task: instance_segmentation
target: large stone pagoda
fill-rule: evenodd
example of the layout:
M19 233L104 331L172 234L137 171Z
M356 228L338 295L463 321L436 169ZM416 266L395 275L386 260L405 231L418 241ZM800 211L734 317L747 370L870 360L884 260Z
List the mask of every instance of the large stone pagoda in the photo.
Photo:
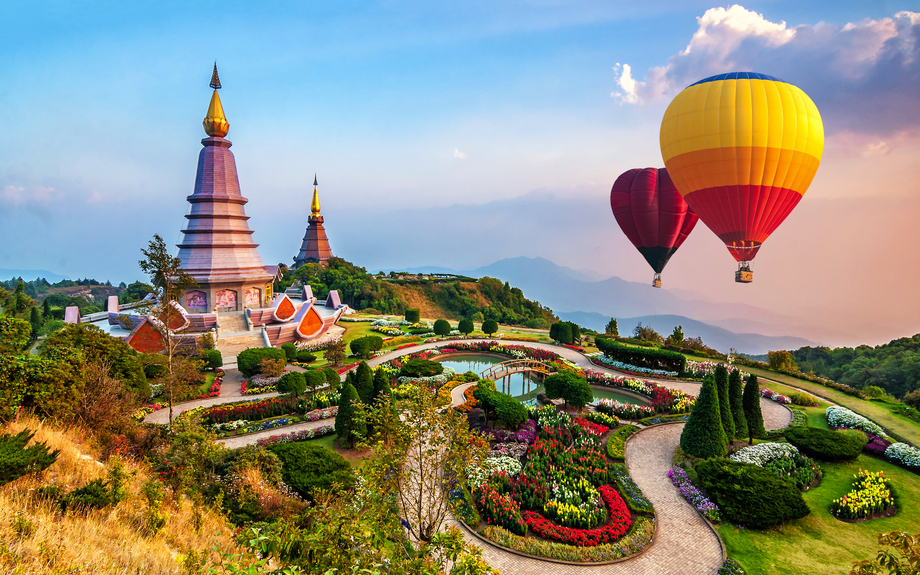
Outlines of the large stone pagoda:
M229 129L229 123L224 114L218 92L221 87L215 64L210 86L214 89L203 126L208 137L201 141L203 148L199 155L194 191L187 199L192 208L185 217L189 220L177 255L182 263L182 268L198 282L198 286L185 294L181 303L189 312L198 313L213 311L241 311L245 308L260 308L272 302L272 284L277 266L266 266L259 254L243 206L249 201L241 195L234 155L230 150L231 142L225 138Z
M318 197L318 183L315 175L313 195L311 205L311 214L308 219L308 224L299 253L294 259L294 270L306 263L324 263L333 256L323 225L324 219L320 212L320 203Z

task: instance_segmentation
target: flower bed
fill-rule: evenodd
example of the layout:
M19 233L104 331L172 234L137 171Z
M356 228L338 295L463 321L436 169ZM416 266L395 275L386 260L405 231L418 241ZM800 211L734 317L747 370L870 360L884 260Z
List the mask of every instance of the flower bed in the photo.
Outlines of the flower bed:
M276 391L276 383L281 380L281 376L273 377L257 375L250 378L243 378L241 382L241 394L247 395L261 394Z
M895 499L890 487L890 480L884 477L883 472L874 473L860 469L854 477L855 480L850 491L847 495L833 501L831 507L831 513L839 519L848 519L855 520L872 518L876 516L882 516L895 505Z
M877 456L885 456L886 451L892 442L888 439L867 433L868 443L863 447L864 452Z
M882 428L870 420L844 407L836 406L829 406L826 410L826 417L829 425L833 427L842 427L860 430L881 437L889 437Z
M668 470L668 476L677 488L681 496L697 509L705 518L713 522L720 522L721 518L718 507L697 489L692 483L684 470L679 468Z
M618 429L608 438L607 447L607 453L610 458L616 460L625 460L625 443L627 438L639 430L639 427L632 425L625 425Z
M740 370L739 368L734 366L729 363L727 364L706 360L699 362L688 360L686 364L684 376L694 380L702 380L709 376L714 375L715 369L720 365L724 365L729 371ZM741 370L742 379L746 379L750 374Z
M736 462L747 463L762 467L767 463L776 459L784 457L793 457L799 454L798 448L788 443L782 443L766 442L755 445L744 447L730 456L731 460Z
M676 372L664 370L641 367L613 360L603 355L589 358L595 364L604 367L610 368L632 375L637 375L652 376L667 379L676 379L679 374Z
M774 391L767 388L760 388L759 391L760 395L763 397L784 405L788 405L792 403L792 399L787 396L778 393Z
M599 412L615 416L621 419L634 420L655 415L656 411L653 407L645 405L637 405L625 403L609 399L601 399L596 403L596 408Z
M200 394L193 399L206 399L212 397L218 397L220 394L223 377L225 372L222 368L216 368L214 380L210 387L207 394Z
M623 499L615 489L607 486L602 486L597 489L607 508L609 522L602 527L594 529L584 529L570 528L554 524L549 520L536 512L524 511L523 516L524 520L529 528L542 537L577 546L595 546L617 540L625 535L631 524L629 511Z
M892 443L884 452L885 456L890 460L898 463L913 470L920 468L920 450L905 443Z
M656 412L673 414L689 412L697 399L680 391L665 387L655 383L631 378L626 378L614 376L604 373L589 370L584 373L589 384L598 386L618 388L634 392L651 398L652 405Z
M303 430L286 434L275 435L257 440L257 446L264 447L278 443L285 443L309 440L333 434L334 432L334 425L327 425L311 429Z
M295 343L296 349L299 351L309 351L307 352L321 351L327 349L332 345L342 340L342 336L336 336L324 340L316 341L299 341ZM344 321L346 319L341 317L340 321Z
M320 393L311 398L276 397L225 404L184 412L181 416L185 416L195 413L200 415L202 423L206 425L231 422L239 420L252 421L259 421L276 416L305 413L315 409L319 409L329 407L338 403L339 393L328 394Z

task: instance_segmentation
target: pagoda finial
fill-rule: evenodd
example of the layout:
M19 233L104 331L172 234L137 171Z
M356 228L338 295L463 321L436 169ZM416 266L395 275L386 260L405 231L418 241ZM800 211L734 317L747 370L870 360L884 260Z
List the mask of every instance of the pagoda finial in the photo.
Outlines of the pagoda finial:
M311 214L314 216L320 216L320 203L318 198L317 179L315 174L314 179L314 187L313 196L311 204Z
M210 87L214 89L206 117L203 121L203 126L207 135L213 137L225 137L229 130L229 123L226 118L223 111L221 102L217 91L221 86L217 71L216 62L215 62L211 80Z
M215 60L211 80L209 86L213 89L217 90L221 88L221 85Z

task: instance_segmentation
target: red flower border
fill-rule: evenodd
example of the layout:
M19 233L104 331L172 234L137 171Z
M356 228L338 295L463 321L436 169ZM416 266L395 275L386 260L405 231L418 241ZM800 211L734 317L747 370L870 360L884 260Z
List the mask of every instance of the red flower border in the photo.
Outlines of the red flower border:
M631 525L631 517L628 508L619 493L610 486L602 486L597 488L608 507L609 517L608 524L602 527L593 529L575 529L556 525L538 513L531 511L524 511L522 515L529 528L542 537L581 547L589 547L618 540L627 533Z

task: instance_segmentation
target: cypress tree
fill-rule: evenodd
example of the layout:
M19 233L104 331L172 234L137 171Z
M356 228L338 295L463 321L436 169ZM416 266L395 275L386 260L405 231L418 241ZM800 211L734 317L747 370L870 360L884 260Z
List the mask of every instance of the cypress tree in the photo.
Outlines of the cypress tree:
M731 410L729 390L728 372L724 365L720 365L715 368L715 380L717 388L721 421L726 438L730 442L735 438L735 428Z
M334 426L336 435L341 439L348 439L351 433L351 429L354 407L352 397L350 391L354 391L355 399L357 401L357 393L352 384L346 383L343 387Z
M753 438L758 437L764 437L766 433L764 426L760 403L760 396L758 383L756 375L750 374L743 392L743 408L748 427L749 444L753 445Z
M718 396L715 383L711 378L707 378L702 385L699 397L695 403L690 416L682 431L680 443L681 447L686 453L695 457L706 458L723 456L726 451L727 441L721 421Z
M733 369L729 375L729 394L731 409L735 430L735 437L742 440L748 437L748 426L743 407L743 385L740 369Z
M37 339L38 335L38 330L41 328L42 324L41 318L37 307L32 307L30 314L30 322L32 329L32 337Z
M551 325L549 331L549 335L550 339L554 341L558 341L558 331L560 322L556 322Z
M373 384L374 392L374 398L376 399L385 394L388 394L390 390L389 379L383 369L377 369L374 374Z
M571 344L573 340L571 325L567 322L559 322L559 328L557 328L557 338L561 343L566 344Z
M364 404L369 405L373 403L374 397L374 387L373 374L371 369L366 362L362 361L357 367L353 382L359 397Z
M50 307L50 303L46 298L43 302L42 318L46 321L50 319L51 313Z

